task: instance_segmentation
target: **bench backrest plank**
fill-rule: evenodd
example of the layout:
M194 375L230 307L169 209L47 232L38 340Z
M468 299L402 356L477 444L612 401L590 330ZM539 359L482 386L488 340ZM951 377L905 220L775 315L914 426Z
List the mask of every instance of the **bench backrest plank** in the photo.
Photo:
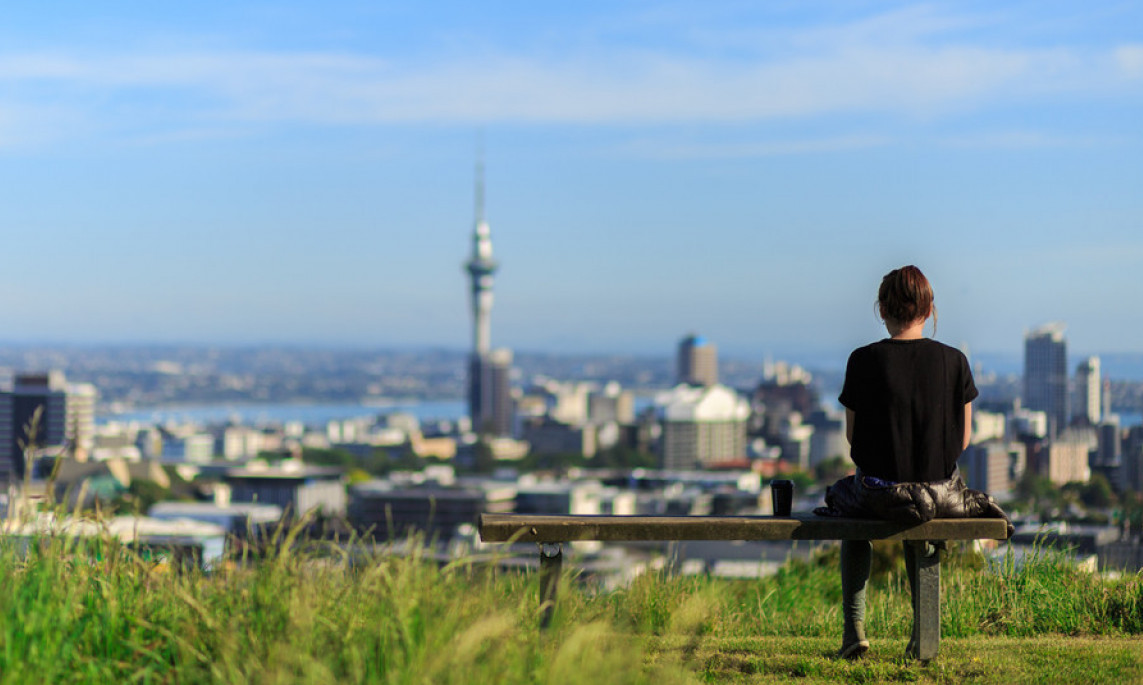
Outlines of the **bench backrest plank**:
M632 516L486 514L480 516L480 536L484 542L564 542L590 540L608 541L733 540L857 540L861 539L932 540L1007 539L1006 521L1000 519L937 519L921 524L906 524L877 520L818 517L812 514L795 514L789 517Z

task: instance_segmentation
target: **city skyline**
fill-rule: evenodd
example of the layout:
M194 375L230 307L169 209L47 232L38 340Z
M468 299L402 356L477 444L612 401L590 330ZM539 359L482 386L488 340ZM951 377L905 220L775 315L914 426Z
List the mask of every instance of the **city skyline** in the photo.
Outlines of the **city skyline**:
M462 264L472 224L472 168L478 131L485 139L488 220L496 232L498 257L511 266L497 281L496 346L537 350L668 354L681 335L696 330L735 357L788 356L792 350L832 357L884 334L872 313L877 281L889 268L916 262L933 280L940 317L937 338L979 352L1018 354L1026 332L1048 321L1067 321L1069 348L1082 355L1143 351L1143 297L1142 164L1143 45L1133 31L1143 16L1136 2L1081 11L1066 3L801 3L753 7L737 3L509 8L374 6L370 3L201 3L193 11L130 3L107 9L63 2L5 9L0 39L0 180L9 191L0 218L8 238L9 268L0 274L0 327L11 341L285 343L466 349L472 329Z

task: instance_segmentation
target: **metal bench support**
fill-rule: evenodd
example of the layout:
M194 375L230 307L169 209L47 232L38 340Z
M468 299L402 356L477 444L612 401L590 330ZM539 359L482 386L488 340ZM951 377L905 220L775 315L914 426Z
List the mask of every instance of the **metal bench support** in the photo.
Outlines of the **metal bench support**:
M915 649L915 654L908 654L925 662L937 658L940 639L940 558L938 545L928 541L908 541L908 552L912 557L910 585L913 590L912 602L913 606L913 632L916 642L910 644L910 650Z
M545 629L549 626L557 597L558 586L562 569L562 545L558 542L539 543L540 553L540 627Z

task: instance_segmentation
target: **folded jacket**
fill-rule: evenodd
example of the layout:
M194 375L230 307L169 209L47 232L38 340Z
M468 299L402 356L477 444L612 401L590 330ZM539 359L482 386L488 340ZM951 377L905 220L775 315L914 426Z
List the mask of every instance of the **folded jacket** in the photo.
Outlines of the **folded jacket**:
M827 488L825 499L826 506L816 508L813 513L822 516L883 519L897 522L917 524L936 518L1003 518L1007 524L1007 536L1011 538L1014 529L1009 518L993 497L985 493L967 487L957 471L946 480L926 482L904 482L896 483L860 474L843 478Z

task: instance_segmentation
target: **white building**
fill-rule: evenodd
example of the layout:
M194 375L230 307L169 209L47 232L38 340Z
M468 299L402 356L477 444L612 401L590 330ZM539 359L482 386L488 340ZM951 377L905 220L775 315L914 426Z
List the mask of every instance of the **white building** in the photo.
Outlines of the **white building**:
M260 430L245 426L228 426L221 430L217 452L227 460L242 460L255 458L264 448L264 433Z
M1005 437L1006 421L1004 414L979 410L973 410L972 415L972 443L979 443L994 440L1000 440ZM1046 429L1046 417L1045 419L1045 431Z
M1098 425L1101 421L1103 414L1101 404L1103 389L1101 378L1101 369L1100 358L1095 355L1084 360L1077 366L1075 380L1075 393L1073 403L1073 415L1079 419L1085 419L1091 425Z
M96 387L89 383L72 383L67 385L67 394L65 418L65 437L73 447L75 458L79 461L84 461L89 458L94 447L95 433L95 406L98 395Z
M593 384L582 382L552 382L546 385L546 390L551 394L554 404L549 411L549 416L558 421L571 425L582 425L587 421L588 413L588 397L595 388Z
M1080 441L1055 441L1048 447L1047 472L1048 478L1055 484L1061 485L1071 482L1087 482L1090 478L1089 456L1090 448L1086 442Z
M686 469L709 466L716 463L743 460L746 456L746 432L750 409L749 402L738 395L734 390L722 385L699 387L681 384L655 398L663 428L661 447L662 466L666 469Z
M1011 413L1011 428L1013 437L1025 436L1042 438L1048 435L1048 417L1046 412L1020 409Z
M632 392L623 390L617 382L612 381L606 384L601 391L590 392L587 399L587 417L589 422L596 423L616 422L626 424L634 423L634 396Z
M209 463L214 455L214 439L212 435L200 432L196 426L190 425L183 426L166 426L162 428L161 461L169 463Z

